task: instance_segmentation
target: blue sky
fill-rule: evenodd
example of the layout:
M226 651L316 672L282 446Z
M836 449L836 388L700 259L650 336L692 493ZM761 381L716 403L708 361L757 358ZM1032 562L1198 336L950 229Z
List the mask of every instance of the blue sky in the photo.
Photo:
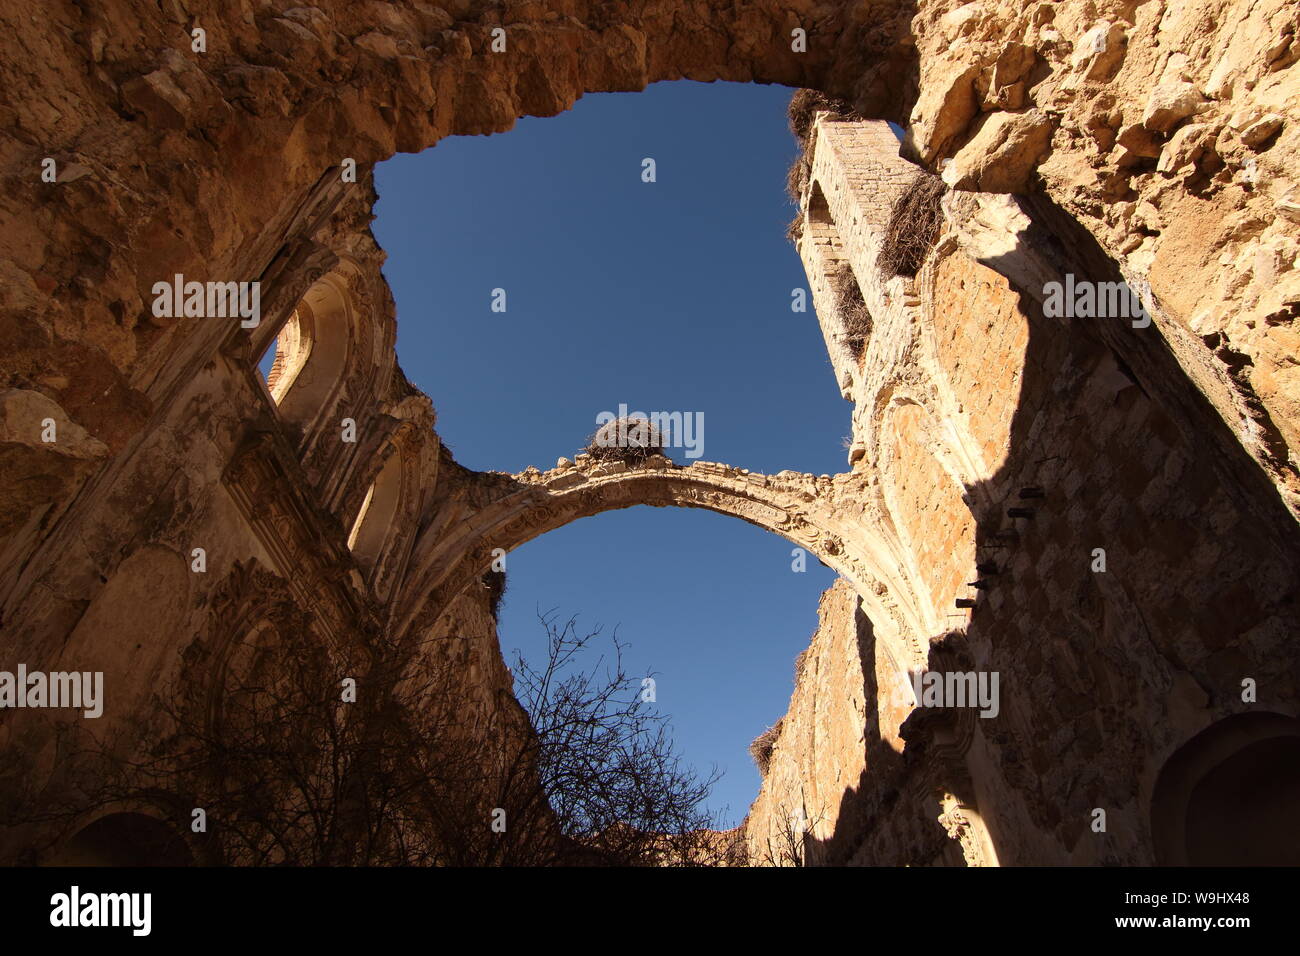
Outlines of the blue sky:
M397 301L399 360L408 377L433 399L441 436L463 465L482 470L545 469L581 448L603 410L703 412L703 458L757 470L844 471L851 408L838 394L814 313L791 312L791 289L806 288L806 277L784 230L794 211L784 193L785 172L796 152L784 115L791 91L782 87L682 82L655 85L643 93L589 95L558 117L525 119L505 135L448 138L423 154L398 156L377 168L376 237L389 256L384 270ZM791 571L791 543L740 521L705 511L640 507L584 519L529 543L510 555L500 634L508 661L516 648L535 656L544 645L538 609L618 631L633 671L657 673L658 708L670 714L680 750L696 767L726 771L710 802L730 826L741 821L761 782L746 749L750 741L786 711L795 660L815 629L818 596L835 578L812 557L805 574ZM493 288L505 289L506 312L491 312ZM655 159L656 182L642 182L643 159Z

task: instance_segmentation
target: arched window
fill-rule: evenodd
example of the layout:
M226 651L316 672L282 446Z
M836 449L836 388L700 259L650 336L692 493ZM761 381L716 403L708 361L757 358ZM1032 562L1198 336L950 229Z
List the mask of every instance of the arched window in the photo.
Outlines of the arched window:
M806 232L810 236L818 238L826 238L836 235L834 222L825 196L819 183L815 181L810 184L809 200L807 205Z
M310 357L312 344L309 326L302 319L296 309L270 346L259 366L273 400L278 406L292 386Z
M346 372L353 343L356 318L345 275L333 273L318 281L308 291L259 362L259 368L282 419L298 426L306 433L319 418L330 410Z
M401 494L402 475L401 454L398 449L393 449L369 489L349 535L349 546L360 564L368 571L373 569L381 556L396 514Z
M307 293L297 311L300 340L307 339L306 353L301 366L294 371L293 380L279 403L283 415L291 421L307 423L329 406L334 391L345 371L350 343L352 322L350 300L341 277L331 276L321 280Z

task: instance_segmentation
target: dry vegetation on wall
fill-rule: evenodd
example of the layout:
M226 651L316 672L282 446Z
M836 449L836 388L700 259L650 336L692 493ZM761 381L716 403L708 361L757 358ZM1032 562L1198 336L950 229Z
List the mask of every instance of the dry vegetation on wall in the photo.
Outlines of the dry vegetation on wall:
M793 204L798 208L803 192L808 186L811 169L808 147L812 124L818 111L831 112L837 120L859 120L863 118L847 102L815 90L799 89L792 96L787 111L790 129L798 144L800 151L791 165L787 174L786 187L787 194ZM787 229L787 237L793 242L802 234L802 211L794 216Z
M749 747L750 754L762 775L766 776L775 744L780 736L784 718L782 718L752 741Z
M808 89L799 89L793 94L787 110L790 128L802 148L806 147L816 114L821 111L831 112L839 120L860 120L864 118L845 100L830 96L820 91Z
M803 231L804 217L800 206L802 193L808 186L810 171L809 162L805 153L800 152L792 163L787 173L786 188L787 194L796 208L796 212L787 226L786 238L794 244L801 236Z
M879 266L886 277L895 276L916 277L938 234L944 218L940 204L947 187L940 178L920 170L916 176L892 207L890 217L885 228L881 252L878 260Z
M812 834L825 818L824 814L818 813L810 819L799 807L792 811L783 807L776 815L780 822L775 831L767 836L761 843L747 844L746 853L746 865L758 867L792 867L799 868L823 864L815 858L812 852L817 844Z
M806 665L811 655L812 648L809 646L799 653L795 659L794 670L794 678L796 685L803 677ZM849 443L851 446L851 436L849 436Z
M596 461L620 461L630 465L636 465L655 455L665 456L663 440L657 428L647 419L626 418L612 421L598 429L589 439L581 453Z
M836 302L844 335L851 354L859 360L862 356L872 328L872 319L862 295L860 286L850 267L846 264L829 277Z
M481 584L488 593L489 609L493 618L499 620L499 612L507 587L506 572L490 569L481 577Z

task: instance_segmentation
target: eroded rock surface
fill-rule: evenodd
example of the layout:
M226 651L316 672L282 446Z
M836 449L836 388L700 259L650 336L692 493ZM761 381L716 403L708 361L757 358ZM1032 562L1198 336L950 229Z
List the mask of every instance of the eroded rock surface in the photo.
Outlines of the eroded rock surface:
M784 534L840 571L752 818L751 849L795 806L817 817L818 862L1144 863L1171 858L1151 817L1171 754L1238 713L1242 679L1257 680L1274 715L1295 715L1296 442L1300 419L1294 322L1300 310L1296 7L1282 0L784 3L490 3L202 0L63 3L3 9L0 235L0 618L11 659L41 665L100 663L126 686L105 719L143 749L158 730L153 703L269 614L308 614L324 642L353 658L380 636L429 646L464 670L466 709L483 728L513 705L481 577L492 553L588 513L640 503L714 508ZM370 226L373 163L453 135L504 132L522 115L555 115L583 95L676 79L770 82L817 89L907 128L906 161L885 125L819 122L800 246L838 386L854 404L849 472L832 477L653 462L642 472L578 459L516 476L465 470L439 442L432 401L406 380L395 359L396 316ZM997 723L883 708L873 681L922 667L998 669L1018 691ZM891 203L916 175L915 162L947 182L942 231L917 276L882 275L878 260ZM1050 322L1041 309L1046 286L1068 273L1151 284L1153 324ZM8 772L53 795L81 792L60 743L69 726L30 712L0 724ZM259 282L262 314L256 324L158 314L153 287L178 275L197 282ZM834 293L849 275L871 320L845 328ZM1088 839L1087 814L1102 805L1118 820L1108 843ZM285 354L268 388L255 363L277 337ZM32 852L28 831L0 838L5 859ZM1089 570L1100 547L1112 570Z

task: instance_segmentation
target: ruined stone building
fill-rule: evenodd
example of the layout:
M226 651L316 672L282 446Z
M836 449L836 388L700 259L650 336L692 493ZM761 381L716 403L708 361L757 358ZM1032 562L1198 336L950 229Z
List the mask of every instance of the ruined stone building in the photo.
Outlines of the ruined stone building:
M1300 363L1298 7L1287 0L1157 0L576 3L307 0L69 0L1 10L4 193L0 195L0 671L103 672L104 715L92 721L71 710L0 708L0 858L7 862L115 861L146 832L169 830L187 860L189 804L169 793L80 809L89 734L125 754L147 754L164 732L159 705L196 686L215 699L251 635L268 642L295 620L362 678L377 643L423 648L457 674L456 705L479 730L518 720L484 577L494 555L586 515L636 505L706 508L746 520L808 549L836 571L785 717L756 746L765 781L743 828L750 860L838 865L973 865L1300 862L1292 807L1299 797ZM799 219L792 231L854 431L844 473L760 475L718 464L571 462L514 475L466 470L438 443L435 402L406 381L395 359L395 311L370 230L373 164L452 135L506 131L520 115L555 115L583 94L682 78L774 83L820 91L846 105L812 112L805 134ZM156 285L174 279L260 284L260 319L158 312ZM997 674L997 707L936 706L907 693L929 674ZM1062 313L1054 289L1123 284L1142 290L1143 314ZM931 242L899 255L900 209L924 193L936 215ZM29 811L54 804L72 808L55 821ZM264 382L256 363L274 346L275 366Z

